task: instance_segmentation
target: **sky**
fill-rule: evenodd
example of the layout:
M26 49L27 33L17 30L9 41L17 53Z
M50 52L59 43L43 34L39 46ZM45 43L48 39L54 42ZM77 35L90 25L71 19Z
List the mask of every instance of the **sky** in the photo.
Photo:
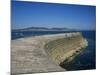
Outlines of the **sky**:
M44 27L51 28L55 27L60 28L69 28L73 29L88 30L95 30L96 22L96 7L94 6L78 5L64 4L50 3L34 2L30 2L16 1L12 1L11 10L11 25L12 29L18 29L30 27Z

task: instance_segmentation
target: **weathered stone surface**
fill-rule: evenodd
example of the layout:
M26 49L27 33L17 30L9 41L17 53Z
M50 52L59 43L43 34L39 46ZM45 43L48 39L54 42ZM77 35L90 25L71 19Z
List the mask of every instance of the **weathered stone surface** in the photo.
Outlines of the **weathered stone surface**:
M58 40L56 39L61 39L75 36L80 35L82 34L78 32L74 32L76 33L69 33L49 35L38 36L23 38L18 39L14 40L11 41L11 73L14 74L29 73L45 72L61 71L65 71L65 69L64 69L59 66L58 61L58 60L56 60L57 62L53 61L54 60L56 59L53 59L48 55L48 52L50 51L46 50L46 48L44 46L51 41ZM61 54L60 56L64 57L59 62L63 61L66 57L71 56L69 55L75 53L72 51L73 49L71 50L66 50L64 54L63 55L63 51L62 53L60 49ZM84 38L82 38L81 43L82 43L86 44L86 40L85 42ZM86 46L82 44L83 45L82 47ZM55 58L54 54L53 52L53 55ZM80 45L80 47L79 50L81 47ZM57 52L59 52L58 50Z

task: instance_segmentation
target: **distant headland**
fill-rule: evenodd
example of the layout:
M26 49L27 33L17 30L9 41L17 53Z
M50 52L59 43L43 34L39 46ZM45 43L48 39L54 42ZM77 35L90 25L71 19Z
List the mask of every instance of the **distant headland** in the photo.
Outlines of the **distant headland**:
M76 31L76 29L66 28L62 27L64 28L52 27L54 28L41 27L29 27L25 28L17 29L12 29L12 31Z

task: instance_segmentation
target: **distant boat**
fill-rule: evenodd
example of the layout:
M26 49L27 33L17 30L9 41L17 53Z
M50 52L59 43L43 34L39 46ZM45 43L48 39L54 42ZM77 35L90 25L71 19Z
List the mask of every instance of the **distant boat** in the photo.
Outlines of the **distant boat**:
M23 33L15 33L15 35L21 36L25 36L24 35Z

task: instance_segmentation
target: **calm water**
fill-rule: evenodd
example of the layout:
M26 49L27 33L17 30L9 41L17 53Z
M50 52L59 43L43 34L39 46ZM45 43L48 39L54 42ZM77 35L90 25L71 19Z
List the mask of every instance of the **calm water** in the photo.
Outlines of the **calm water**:
M96 54L95 56L96 52L96 36L95 38L96 34L95 36L95 31L82 31L83 36L87 39L88 43L88 47L85 49L84 49L82 53L75 58L76 59L71 62L72 63L67 64L65 60L64 65L63 63L62 67L68 70L72 70L70 71L75 70L82 70L95 69L96 67Z
M96 48L96 42L95 44L96 40L95 35L95 31L81 31L83 35L87 40L88 42L88 46L81 54L76 57L74 61L71 62L73 63L68 64L64 63L66 64L62 65L62 67L68 70L84 70L91 69L95 69L96 68L95 64L96 66L95 62L96 63L95 59L96 57L95 58ZM67 31L41 31L43 32L38 31L34 32L28 32L30 31L26 32L12 32L12 40L24 37L35 36L49 34L66 33L65 32Z
M32 31L34 32L30 31L19 31L21 32L16 31L12 31L12 40L24 37L35 36L43 35L50 34L55 34L62 33L66 33L66 31Z

